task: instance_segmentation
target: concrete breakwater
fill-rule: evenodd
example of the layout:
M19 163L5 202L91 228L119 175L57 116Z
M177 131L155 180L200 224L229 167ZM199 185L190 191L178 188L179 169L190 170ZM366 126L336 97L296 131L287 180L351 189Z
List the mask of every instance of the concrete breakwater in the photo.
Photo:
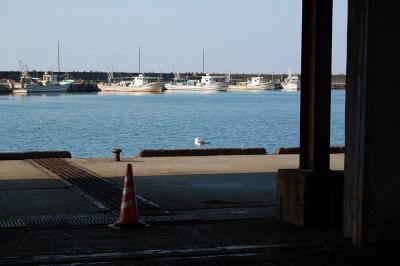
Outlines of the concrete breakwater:
M142 150L139 155L141 157L166 157L189 156L206 156L229 155L266 155L268 154L265 148L259 147L254 148L225 148L191 149L166 149L146 150Z
M70 158L72 157L70 152L66 151L31 151L27 152L0 152L0 160L22 160L33 159L54 158Z
M96 83L85 83L81 82L83 83L74 83L70 85L67 91L70 92L95 92L100 91Z
M210 148L188 149L145 149L140 151L138 155L140 157L171 157L216 156L243 155L278 155L299 154L301 148L297 147L281 147L276 149L274 153L269 153L264 147L256 147L254 148ZM32 159L55 158L72 158L71 152L67 151L30 151L28 152L0 152L0 160L23 160ZM333 146L329 149L331 154L345 154L345 146ZM120 161L121 157L120 158L121 149L113 149L112 152L115 161ZM117 158L115 155L116 151L118 154Z

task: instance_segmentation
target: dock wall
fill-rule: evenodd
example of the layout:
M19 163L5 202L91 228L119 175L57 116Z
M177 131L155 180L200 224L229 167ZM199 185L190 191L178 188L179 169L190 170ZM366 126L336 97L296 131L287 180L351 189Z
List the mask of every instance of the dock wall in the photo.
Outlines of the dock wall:
M32 151L28 152L0 152L0 160L22 160L33 159L54 158L70 158L72 157L70 152L66 151Z

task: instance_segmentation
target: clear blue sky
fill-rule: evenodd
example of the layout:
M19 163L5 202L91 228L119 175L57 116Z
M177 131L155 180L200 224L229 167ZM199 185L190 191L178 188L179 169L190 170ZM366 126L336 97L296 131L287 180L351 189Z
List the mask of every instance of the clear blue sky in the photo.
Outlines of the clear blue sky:
M205 48L205 67L207 72L256 73L279 73L289 70L300 73L301 28L301 0L160 0L148 0L144 1L124 0L14 0L1 2L0 31L0 70L19 70L18 59L27 63L29 70L57 70L57 42L60 41L61 51L61 71L104 70L106 64L113 65L115 71L125 71L134 72L138 70L138 46L142 46L142 71L170 72L173 64L178 71L200 72L202 68L202 49ZM346 48L347 0L334 0L333 55L332 73L345 73Z

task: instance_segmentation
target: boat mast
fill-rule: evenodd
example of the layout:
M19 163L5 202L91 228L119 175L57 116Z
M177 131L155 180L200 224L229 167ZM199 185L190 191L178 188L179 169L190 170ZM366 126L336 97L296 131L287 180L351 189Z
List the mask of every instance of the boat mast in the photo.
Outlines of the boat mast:
M139 54L139 58L138 62L139 68L139 73L141 73L141 48L140 45L138 50Z
M202 64L203 62L202 67L202 73L204 74L205 73L204 70L204 58L205 50L203 49L202 53L203 57Z
M58 72L60 72L60 45L58 40Z
M106 66L107 72L107 79L110 84L112 82L114 78L113 71L113 66L110 66L110 68L107 64Z

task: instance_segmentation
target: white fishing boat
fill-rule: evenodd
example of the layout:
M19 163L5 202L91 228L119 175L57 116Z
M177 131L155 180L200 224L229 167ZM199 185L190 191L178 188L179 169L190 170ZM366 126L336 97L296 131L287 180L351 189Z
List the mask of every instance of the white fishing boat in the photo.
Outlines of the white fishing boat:
M289 71L288 77L281 83L282 89L282 91L291 92L295 92L299 90L300 90L300 80L297 74L292 75Z
M238 82L234 84L229 85L228 90L237 91L256 90L270 90L274 89L275 85L275 83L271 81L264 82L263 77L251 77L251 78L244 82Z
M160 78L156 77L147 77L142 74L137 75L139 76L129 78L116 82L102 82L97 84L101 91L112 92L162 92L164 89L163 82L160 81Z
M165 89L173 91L227 91L229 84L226 80L226 76L212 76L207 73L204 77L203 75L200 80L192 79L183 79L179 78L179 76L174 79L169 83L165 83Z
M118 92L133 93L140 92L159 93L165 91L164 83L162 82L160 77L151 77L140 74L138 76L130 77L119 78L114 78L113 67L106 66L108 74L108 82L101 82L97 84L97 85L101 92ZM138 49L139 57L139 73L141 73L141 49L139 45ZM120 81L113 81L118 80Z
M21 76L19 83L10 83L10 87L13 91L13 93L25 93L48 92L65 92L68 90L70 83L64 84L60 84L57 80L57 76L51 72L45 72L42 79L34 78L30 77L24 70Z

